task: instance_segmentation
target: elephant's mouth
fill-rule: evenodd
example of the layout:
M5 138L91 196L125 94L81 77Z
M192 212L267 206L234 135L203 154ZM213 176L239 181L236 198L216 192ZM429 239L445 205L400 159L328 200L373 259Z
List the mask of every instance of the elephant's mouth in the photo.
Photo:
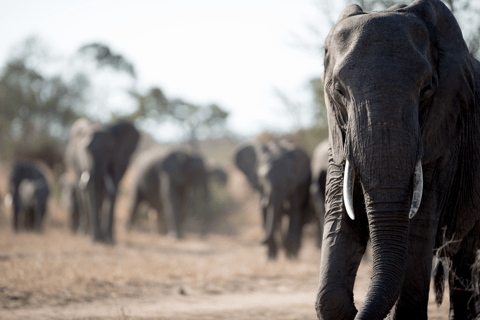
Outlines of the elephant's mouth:
M344 202L348 216L353 220L355 220L355 216L353 208L353 189L355 176L354 174L354 170L349 161L347 159L345 167L344 180L343 186ZM423 192L423 180L422 161L418 160L415 167L414 180L414 185L411 206L409 212L409 219L413 218L417 212L420 206Z

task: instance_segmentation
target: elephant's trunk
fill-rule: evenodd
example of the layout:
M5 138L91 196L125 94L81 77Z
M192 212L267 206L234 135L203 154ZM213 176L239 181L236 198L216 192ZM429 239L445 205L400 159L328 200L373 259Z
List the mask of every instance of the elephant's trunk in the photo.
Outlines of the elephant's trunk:
M266 210L264 220L265 235L263 240L260 242L263 244L267 244L272 241L274 240L274 235L277 223L277 209L272 203L268 203L266 206Z
M418 160L418 148L419 138L403 128L391 123L378 123L366 130L362 130L353 135L359 139L352 140L351 157L357 174L362 184L372 246L373 260L373 270L370 284L364 304L355 319L384 319L392 308L399 296L402 282L405 273L408 243L409 215L413 193L415 165Z
M384 319L393 306L399 295L406 265L408 232L408 214L409 206L401 199L399 200L389 200L388 204L380 200L374 200L368 206L368 216L373 256L373 268L371 280L367 295L364 304L357 315L356 319Z

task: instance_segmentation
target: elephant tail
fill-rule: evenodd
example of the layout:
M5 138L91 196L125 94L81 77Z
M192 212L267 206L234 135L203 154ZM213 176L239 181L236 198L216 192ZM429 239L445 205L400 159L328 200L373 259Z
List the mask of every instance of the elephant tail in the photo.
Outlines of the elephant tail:
M442 260L437 257L435 265L432 273L433 275L435 297L435 301L438 307L441 305L443 300L445 285L445 268Z

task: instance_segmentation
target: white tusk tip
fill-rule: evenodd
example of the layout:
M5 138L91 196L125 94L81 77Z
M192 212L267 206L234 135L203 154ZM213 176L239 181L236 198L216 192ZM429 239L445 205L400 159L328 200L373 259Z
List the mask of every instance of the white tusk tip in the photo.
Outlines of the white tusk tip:
M355 220L355 216L353 208L353 186L354 174L353 169L350 164L348 160L347 159L345 167L344 180L343 188L344 202L347 213L349 217L353 220Z

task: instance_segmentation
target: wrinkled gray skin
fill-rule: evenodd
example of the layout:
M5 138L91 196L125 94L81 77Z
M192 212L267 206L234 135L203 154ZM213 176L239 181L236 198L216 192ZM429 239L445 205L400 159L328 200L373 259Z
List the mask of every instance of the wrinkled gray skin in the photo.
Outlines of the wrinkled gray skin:
M127 230L131 228L137 218L138 206L142 201L147 201L158 213L159 232L162 230L162 225L166 220L168 235L179 239L184 237L183 227L186 214L186 205L189 193L197 189L201 196L204 214L209 211L210 193L208 183L208 175L202 157L182 150L168 150L153 148L143 152L138 155L132 165L134 179L132 188L133 196L127 214L129 218L127 225Z
M261 207L264 223L265 237L262 243L268 245L268 258L273 259L277 258L278 248L275 238L275 234L280 228L280 222L283 214L289 215L289 223L288 230L283 243L288 258L296 258L301 245L301 237L303 226L313 214L309 204L309 190L311 179L310 160L305 151L285 141L278 143L271 143L267 146L260 143L253 143L242 146L236 151L234 158L235 164L246 176L253 189L257 190L261 196Z
M317 234L317 246L321 247L323 232L323 228L325 212L325 192L326 178L328 167L329 143L328 138L319 144L314 150L311 162L311 166L312 178L310 188L310 193L311 201L313 204L318 221L318 226L319 230Z
M80 231L88 231L93 241L103 242L113 244L114 207L119 183L127 168L130 158L136 147L139 137L139 133L132 124L125 122L119 122L115 124L103 126L93 123L83 118L76 121L72 127L66 150L65 159L66 167L71 169L75 174L75 193L77 194L79 207L78 227ZM72 227L76 226L74 211L70 213Z
M444 4L437 0L422 0L405 7L398 5L382 12L364 13L356 4L346 7L326 40L324 83L331 143L326 194L326 212L319 287L316 304L319 319L383 319L389 314L392 319L426 319L432 263L434 252L449 262L450 319L474 319L478 312L475 308L476 295L466 287L472 284L472 267L479 244L480 191L480 106L476 89L480 88L480 64L469 53L455 18ZM373 268L370 285L364 302L358 313L353 301L353 290L356 273L369 238L372 244ZM409 219L416 163L420 160L423 171L423 194L419 210L413 218ZM355 221L347 216L343 195L344 171L347 159L353 169L353 205Z
M46 180L42 172L35 164L27 162L17 162L12 168L10 172L8 189L9 193L12 197L13 219L13 227L14 231L18 231L20 227L20 223L23 222L23 227L27 230L32 230L41 231L43 221L46 211L47 202L49 194L49 188ZM19 218L23 215L23 219Z

